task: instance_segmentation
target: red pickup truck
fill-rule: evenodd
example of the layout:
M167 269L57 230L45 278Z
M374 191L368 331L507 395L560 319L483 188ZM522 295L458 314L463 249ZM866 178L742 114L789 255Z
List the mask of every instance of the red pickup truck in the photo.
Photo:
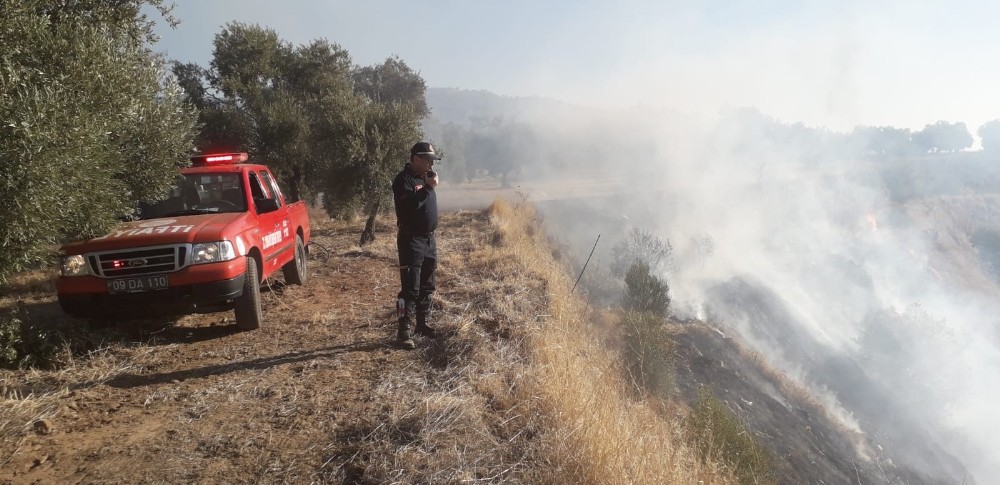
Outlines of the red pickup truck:
M287 203L268 167L247 162L247 153L194 156L192 166L181 170L179 179L170 197L160 202L141 205L138 220L123 223L108 235L64 245L61 249L61 272L57 282L58 299L62 308L71 315L94 319L119 319L235 310L236 324L243 329L257 329L262 321L260 283L281 269L288 284L304 284L307 278L307 250L310 238L309 220L304 202Z

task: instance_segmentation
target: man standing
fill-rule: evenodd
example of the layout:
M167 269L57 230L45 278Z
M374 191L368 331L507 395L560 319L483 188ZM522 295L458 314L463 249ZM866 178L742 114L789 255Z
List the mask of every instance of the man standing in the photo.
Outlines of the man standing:
M397 340L400 346L407 349L416 348L409 331L415 315L416 319L415 333L432 338L436 332L427 324L432 296L435 289L434 276L437 260L434 233L438 220L435 188L438 184L438 176L432 169L434 162L441 159L429 142L419 142L412 147L409 161L394 179L392 186L398 230L397 239L401 286L397 302L398 327Z

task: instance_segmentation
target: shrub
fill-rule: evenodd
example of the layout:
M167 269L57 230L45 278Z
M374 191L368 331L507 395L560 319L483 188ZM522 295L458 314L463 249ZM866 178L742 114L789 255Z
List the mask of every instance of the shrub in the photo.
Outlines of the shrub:
M690 434L690 438L703 459L707 461L720 461L726 463L741 484L774 483L773 458L768 450L759 443L751 433L722 402L717 399L706 389L702 388L699 392L699 401L687 419L687 428Z
M656 235L641 229L633 228L623 241L613 247L613 257L610 267L612 274L618 277L622 277L634 263L641 262L658 272L669 266L673 249L669 241L661 241Z
M66 346L80 350L89 347L89 340L74 334L70 328L41 324L32 321L26 310L21 305L15 305L11 311L0 316L0 368L18 368L51 367L57 364L57 358Z
M673 358L673 342L665 330L663 319L652 314L643 312L627 312L622 319L625 346L623 356L627 370L636 384L657 395L666 396L674 386Z
M627 311L647 312L659 317L666 316L670 301L668 283L651 274L649 265L641 261L636 261L629 268L625 276L625 287L622 299L622 307Z
M15 310L7 315L0 316L0 366L7 367L17 362L19 353L17 349L21 342L21 321L18 315L20 309L15 307Z

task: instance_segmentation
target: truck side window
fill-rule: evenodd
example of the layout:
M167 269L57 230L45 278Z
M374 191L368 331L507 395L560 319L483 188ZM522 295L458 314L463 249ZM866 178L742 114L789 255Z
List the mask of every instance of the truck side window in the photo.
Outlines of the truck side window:
M261 185L260 181L256 172L250 172L250 182L251 194L253 199L264 199L269 198L266 189Z
M271 202L270 207L265 203L261 202L272 198L268 196L268 194L264 186L260 182L257 173L251 171L249 175L250 185L250 191L258 213L265 213L277 209L277 204Z
M270 189L270 192L274 197L280 208L281 202L281 197L279 197L280 192L275 181L268 172L264 171L259 172L265 186Z

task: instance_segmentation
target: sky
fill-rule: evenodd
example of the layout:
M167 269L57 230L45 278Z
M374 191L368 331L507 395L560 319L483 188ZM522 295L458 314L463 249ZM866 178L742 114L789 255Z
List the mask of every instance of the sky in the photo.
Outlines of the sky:
M1000 35L993 22L1000 12L1000 3L983 1L761 1L583 0L513 0L495 3L483 0L375 0L364 2L337 0L176 0L175 16L182 22L174 31L161 21L157 48L173 59L207 65L211 59L212 39L227 22L238 21L274 28L282 39L299 45L321 37L347 48L357 65L372 65L396 54L422 75L428 86L484 90L508 96L541 96L587 106L611 108L642 106L672 109L686 114L711 116L726 108L753 106L782 121L846 131L859 124L919 129L935 121L965 122L973 134L980 124L1000 117L1000 63L996 62Z

